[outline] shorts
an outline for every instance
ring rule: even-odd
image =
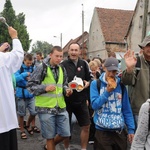
[[[16,129],[13,129],[7,132],[1,133],[0,134],[0,150],[18,150],[17,139]]]
[[[38,113],[39,118],[41,126],[41,130],[43,138],[48,139],[53,139],[56,135],[57,134],[62,137],[68,137],[70,136],[70,132],[69,119],[67,111],[62,112],[57,114],[43,113]]]
[[[68,110],[70,121],[71,119],[72,113],[74,113],[74,115],[75,115],[79,125],[81,127],[90,125],[91,121],[90,122],[90,117],[88,107],[85,101],[83,101],[83,102],[79,104],[67,103],[67,112]]]
[[[34,116],[38,113],[35,111],[35,99],[34,98],[28,99],[24,99],[26,100],[18,98],[17,100],[18,110],[17,112],[19,116],[26,116],[26,108],[28,108],[30,115]]]

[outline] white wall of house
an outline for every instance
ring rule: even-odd
[[[132,25],[130,29],[129,34],[127,38],[127,41],[129,45],[128,45],[130,49],[134,50],[135,52],[139,52],[140,50],[139,46],[137,45],[140,44],[142,41],[142,36],[143,26],[144,10],[145,1],[143,0],[138,0],[136,8],[134,14],[132,22]],[[147,15],[147,22],[146,33],[147,35],[150,30],[150,7],[149,5],[148,11],[149,9],[148,13],[149,12]],[[150,2],[148,3],[150,4]]]
[[[148,9],[147,20],[147,31],[146,29],[147,34],[150,34],[150,1],[149,3]]]
[[[99,19],[96,9],[94,9],[94,11],[90,27],[89,32],[89,38],[88,53],[88,58],[90,58],[90,59],[96,56],[97,56],[103,59],[107,57],[107,53],[105,47],[105,41],[101,28]]]

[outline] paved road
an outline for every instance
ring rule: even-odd
[[[44,150],[45,139],[43,139],[40,133],[34,133],[34,135],[32,135],[32,136],[27,133],[28,139],[24,140],[23,141],[20,137],[20,132],[21,131],[17,130],[18,140],[18,149],[21,150]],[[81,150],[80,145],[80,129],[78,125],[76,123],[73,130],[72,137],[70,147],[71,150]],[[61,143],[58,145],[57,146],[56,150],[64,150],[63,144]],[[37,116],[36,118],[36,124],[37,124],[39,128],[40,126],[39,121]],[[93,150],[92,145],[88,145],[88,146],[87,150]]]

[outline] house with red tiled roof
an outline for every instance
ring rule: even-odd
[[[63,49],[64,59],[66,59],[68,55],[69,44],[70,45],[72,43],[78,43],[80,45],[81,51],[81,56],[83,59],[87,59],[87,49],[88,45],[87,47],[88,43],[88,36],[89,36],[88,32],[85,31],[83,34],[78,37],[74,39],[72,39],[65,45]]]
[[[128,31],[126,35],[127,43],[128,43],[128,47],[136,52],[139,52],[140,50],[139,46],[137,45],[141,43],[147,34],[150,34],[150,0],[138,0],[136,4],[136,5],[133,16],[132,20],[129,27]]]
[[[134,11],[124,10],[113,9],[99,8],[95,7],[90,26],[89,33],[89,38],[88,53],[87,51],[88,58],[92,58],[96,56],[97,56],[103,59],[108,57],[108,52],[117,52],[115,53],[121,52],[125,52],[126,50],[126,42],[124,38],[127,32],[132,18],[133,12]]]

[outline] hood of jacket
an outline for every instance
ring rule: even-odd
[[[106,72],[102,73],[102,75],[98,78],[100,79],[102,83],[107,84],[108,82],[106,80]],[[115,78],[117,85],[120,83],[120,79],[116,74]]]

